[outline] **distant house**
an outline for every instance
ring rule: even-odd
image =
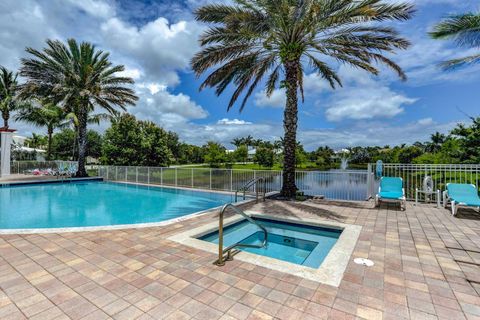
[[[12,138],[13,142],[12,147],[12,157],[14,160],[35,161],[45,161],[46,157],[46,151],[42,149],[32,148],[25,146],[27,138],[23,136],[18,135],[14,135]]]
[[[256,148],[250,147],[248,151],[248,159],[251,160],[252,160],[256,153]]]

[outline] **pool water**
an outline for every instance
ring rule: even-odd
[[[287,222],[258,218],[253,219],[266,228],[268,233],[268,242],[266,247],[262,248],[237,248],[240,250],[285,261],[313,268],[318,268],[337,241],[342,231],[337,229],[305,225]],[[253,224],[243,220],[224,228],[224,247],[240,242],[239,243],[260,245],[264,237],[263,231]],[[218,243],[218,230],[200,237],[199,239],[214,243]]]
[[[159,222],[220,206],[234,200],[230,194],[184,190],[180,189],[131,185],[105,182],[89,182],[34,184],[0,187],[0,229],[51,228],[101,226]]]

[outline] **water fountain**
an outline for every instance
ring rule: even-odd
[[[340,169],[343,171],[347,170],[348,166],[348,163],[349,159],[345,156],[341,158],[341,162]]]

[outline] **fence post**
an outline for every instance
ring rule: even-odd
[[[118,168],[119,167],[115,166],[115,181],[118,181]]]
[[[233,191],[233,169],[230,169],[230,191]]]
[[[136,168],[136,183],[138,183],[138,167],[134,167]]]
[[[372,177],[372,165],[373,164],[369,163],[367,169],[367,200],[371,198],[372,196],[372,189],[373,191],[372,182],[373,184]]]
[[[125,182],[128,182],[128,167],[125,167]]]
[[[175,186],[177,187],[178,172],[178,170],[179,169],[175,168]]]
[[[210,191],[212,188],[212,170],[210,167],[209,185]]]
[[[163,168],[160,168],[161,175],[160,179],[161,177],[160,181],[161,179],[160,184],[161,185],[163,185]]]
[[[150,184],[150,167],[147,167],[147,184]]]
[[[194,185],[194,170],[195,169],[191,168],[191,186],[193,189]]]

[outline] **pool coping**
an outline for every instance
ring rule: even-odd
[[[107,231],[129,229],[138,229],[145,228],[160,227],[176,223],[193,218],[209,214],[221,209],[223,205],[216,207],[191,213],[183,216],[159,222],[141,223],[133,224],[111,225],[100,226],[78,227],[50,228],[36,228],[14,229],[0,229],[0,235],[31,234],[43,234],[62,233],[85,232]],[[160,188],[181,189],[193,191],[229,194],[233,194],[233,192],[219,191],[200,189],[186,188],[170,186],[154,185],[148,185],[133,183],[127,183],[129,184],[153,187],[154,188]],[[250,198],[234,203],[237,206],[248,204],[257,200],[254,198]],[[102,181],[109,183],[117,183],[119,182],[106,181],[102,179]],[[81,180],[82,178],[77,178]],[[120,182],[121,184],[125,182]]]
[[[19,186],[27,185],[44,184],[67,183],[72,183],[86,181],[106,181],[102,178],[104,177],[97,176],[95,177],[73,178],[63,178],[59,177],[54,179],[38,180],[13,181],[10,181],[0,182],[0,188],[4,187]]]
[[[242,251],[235,255],[234,259],[293,275],[310,280],[337,287],[339,286],[349,261],[359,238],[362,227],[360,226],[334,222],[321,219],[313,219],[296,217],[295,219],[264,214],[256,211],[246,211],[249,216],[285,222],[338,229],[342,230],[342,233],[320,266],[316,269],[264,256]],[[211,232],[218,230],[218,222],[213,222],[197,228],[171,236],[167,239],[175,242],[218,255],[218,245],[202,240],[196,239]],[[240,216],[234,216],[224,220],[224,227],[246,219]]]

